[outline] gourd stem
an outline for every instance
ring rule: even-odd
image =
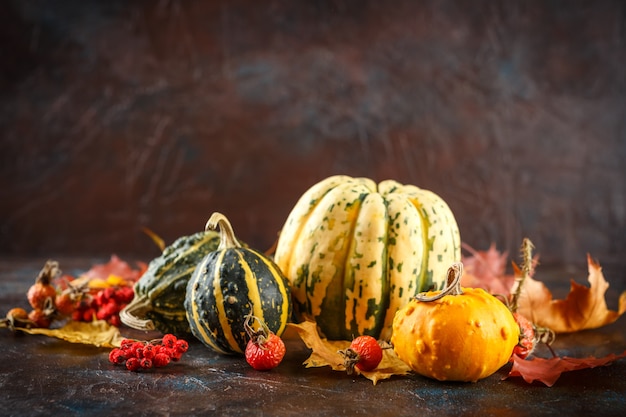
[[[463,264],[460,262],[456,262],[448,269],[448,273],[446,287],[438,293],[432,296],[426,296],[424,293],[415,295],[415,300],[421,301],[428,302],[437,300],[447,295],[460,295],[464,293],[461,288],[460,281],[462,276],[463,268]]]
[[[145,311],[150,310],[150,300],[144,296],[143,297],[137,298],[132,301],[119,312],[120,320],[126,325],[137,330],[155,330],[155,326],[152,320],[146,319],[138,319],[133,313],[143,310]]]
[[[205,231],[215,230],[219,227],[220,238],[220,242],[218,250],[241,247],[235,235],[232,227],[228,219],[222,214],[218,212],[214,212],[211,216],[207,222],[205,226]]]

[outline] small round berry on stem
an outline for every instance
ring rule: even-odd
[[[381,346],[375,338],[368,335],[362,335],[364,336],[359,336],[353,340],[348,348],[339,352],[344,358],[344,363],[348,375],[351,375],[354,371],[355,367],[362,371],[372,371],[379,365],[382,359],[383,353]]]
[[[245,350],[245,357],[247,362],[256,370],[265,371],[273,369],[280,364],[286,352],[285,345],[281,338],[271,331],[263,321],[250,313],[245,319],[244,328],[250,338]],[[256,331],[252,326],[254,320],[258,323],[259,328]]]
[[[29,289],[27,293],[27,298],[31,307],[35,310],[43,310],[50,299],[54,302],[57,292],[55,288],[51,283],[54,278],[59,275],[61,271],[58,266],[58,262],[49,260],[46,263],[39,273],[34,284]]]

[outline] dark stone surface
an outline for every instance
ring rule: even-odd
[[[168,242],[201,229],[212,211],[227,213],[241,239],[261,249],[270,247],[296,199],[314,182],[337,173],[397,180],[430,189],[443,196],[455,212],[464,242],[483,250],[492,242],[514,253],[525,236],[533,239],[544,262],[584,269],[587,251],[605,265],[626,266],[626,77],[625,3],[620,1],[342,1],[75,1],[6,0],[0,7],[0,255],[15,256],[154,254],[154,247],[140,229],[147,225]]]
[[[551,389],[540,384],[529,385],[519,378],[502,380],[508,370],[507,366],[490,377],[475,383],[442,383],[414,375],[382,381],[375,385],[363,378],[356,378],[325,368],[304,368],[302,364],[309,352],[297,338],[287,339],[287,355],[280,366],[269,372],[253,371],[241,357],[221,356],[212,352],[197,341],[190,340],[190,348],[181,361],[150,372],[130,372],[108,363],[108,350],[69,343],[46,337],[12,333],[0,328],[0,415],[21,417],[58,415],[123,416],[180,416],[203,415],[236,416],[355,416],[364,415],[384,417],[418,416],[569,416],[623,416],[626,412],[626,361],[622,359],[606,367],[564,373]],[[623,352],[626,347],[626,321],[623,317],[615,323],[600,329],[558,336],[554,346],[558,354],[579,357]],[[0,298],[1,314],[13,306],[26,307],[25,293],[40,267],[39,261],[0,261]],[[88,269],[93,261],[86,259],[62,259],[61,264],[70,272]],[[560,278],[563,271],[553,271],[546,283],[558,289],[566,288],[568,283]],[[156,335],[122,329],[125,336],[150,339]],[[542,356],[549,355],[544,347],[537,352]],[[608,292],[616,296],[613,288]]]

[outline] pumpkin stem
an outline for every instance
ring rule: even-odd
[[[216,230],[219,226],[220,238],[220,242],[218,250],[241,247],[234,233],[232,226],[226,216],[218,212],[214,212],[205,225],[205,231]]]
[[[459,295],[463,294],[460,283],[460,280],[462,276],[463,268],[463,264],[460,262],[456,262],[448,269],[448,273],[446,287],[438,293],[432,296],[426,296],[424,293],[418,294],[414,297],[416,300],[421,301],[428,302],[437,300],[447,295]]]

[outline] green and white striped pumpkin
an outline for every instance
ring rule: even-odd
[[[359,335],[369,335],[389,341],[394,314],[419,292],[443,288],[451,263],[460,261],[461,255],[459,229],[449,206],[433,192],[410,185],[404,185],[392,180],[386,180],[377,184],[371,179],[338,175],[327,178],[311,187],[299,200],[287,218],[278,240],[274,260],[290,281],[296,320],[314,319],[324,336],[332,340],[350,340]]]
[[[186,314],[192,334],[204,344],[217,352],[227,354],[244,353],[249,338],[244,327],[247,315],[251,314],[264,322],[271,331],[280,336],[285,329],[291,314],[291,300],[289,284],[286,278],[272,260],[256,250],[239,245],[230,223],[226,217],[219,213],[214,213],[207,223],[206,230],[213,230],[219,228],[221,238],[219,246],[216,251],[210,253],[199,263],[187,285],[185,303]]]

